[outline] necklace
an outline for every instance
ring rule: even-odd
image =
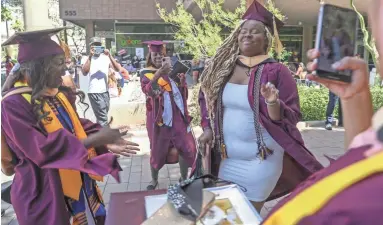
[[[246,76],[250,77],[251,73],[251,70],[252,68],[246,65],[239,60],[236,61],[237,65],[238,65],[247,69],[247,71],[245,71]]]

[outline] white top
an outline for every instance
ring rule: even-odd
[[[245,187],[248,191],[244,193],[251,201],[260,202],[264,201],[270,194],[274,188],[282,172],[283,164],[283,157],[284,151],[280,145],[274,140],[262,125],[261,130],[263,136],[263,140],[266,146],[275,152],[265,160],[261,161],[257,156],[258,148],[254,122],[254,115],[248,100],[248,85],[241,85],[229,83],[225,86],[223,94],[223,105],[224,109],[223,126],[223,134],[228,156],[221,164],[219,173],[219,177],[225,180],[231,181]]]
[[[89,74],[90,78],[89,85],[88,93],[104,93],[108,91],[108,77],[109,67],[111,62],[108,56],[104,54],[100,54],[102,55],[92,57],[91,62]]]

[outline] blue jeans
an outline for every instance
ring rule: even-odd
[[[333,115],[336,104],[338,103],[339,108],[338,111],[338,116],[339,124],[341,124],[343,123],[342,118],[342,113],[341,102],[338,96],[331,92],[329,92],[329,101],[327,106],[326,115],[326,125],[328,124],[332,124],[334,117],[334,115]]]
[[[124,86],[124,84],[125,82],[123,78],[119,80],[120,86],[122,89]]]

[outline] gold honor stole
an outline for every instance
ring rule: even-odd
[[[165,80],[161,77],[160,77],[157,82],[158,84],[159,85],[167,91],[170,92],[172,91],[171,85]],[[152,80],[154,77],[154,73],[145,73],[145,77],[146,77],[150,80]],[[149,70],[157,70],[157,69],[150,67],[145,69]]]
[[[82,183],[81,175],[79,171],[70,169],[59,169],[59,173],[64,195],[75,200],[79,200]],[[68,114],[73,124],[74,130],[76,137],[80,140],[86,139],[87,135],[83,128],[79,119],[76,113],[70,103],[67,99],[63,93],[59,92],[56,96],[59,101],[62,105]],[[45,103],[43,107],[44,111],[49,113],[49,115],[52,119],[52,121],[43,120],[43,124],[45,129],[48,133],[52,133],[60,129],[64,129],[60,121],[47,103]],[[97,154],[94,148],[88,148],[88,158],[90,159],[98,155]],[[103,176],[92,175],[88,174],[91,178],[97,181],[103,181]],[[21,94],[30,104],[31,102],[31,94]],[[26,83],[18,82],[13,86],[17,87],[26,86]]]
[[[262,223],[265,225],[294,225],[296,224],[305,217],[312,215],[318,211],[323,207],[334,197],[339,193],[356,183],[376,173],[383,172],[383,152],[374,156],[362,160],[346,167],[324,178],[308,188],[304,190],[272,214],[267,220]]]

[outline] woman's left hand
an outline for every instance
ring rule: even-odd
[[[276,88],[276,86],[269,82],[265,85],[266,84],[262,84],[261,89],[261,94],[265,99],[267,103],[274,103],[278,100],[279,96],[279,92]]]
[[[129,157],[136,154],[137,151],[139,151],[141,150],[137,147],[140,146],[136,143],[124,140],[122,137],[120,140],[113,144],[109,144],[106,146],[110,152],[111,152],[117,155],[122,155],[128,157]]]

